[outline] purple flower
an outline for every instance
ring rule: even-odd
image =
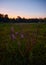
[[[11,38],[12,40],[16,39],[15,35],[13,34],[11,34]]]
[[[15,32],[16,35],[18,35],[18,32]]]
[[[21,34],[21,38],[24,38],[24,36],[25,35]]]

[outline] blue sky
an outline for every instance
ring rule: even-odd
[[[11,17],[15,17],[19,16],[27,18],[42,18],[46,17],[46,0],[0,0],[0,13],[4,14],[8,14],[10,18]]]

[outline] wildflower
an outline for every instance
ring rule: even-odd
[[[18,35],[18,32],[15,32],[16,35]]]
[[[12,40],[16,39],[15,35],[13,34],[11,34],[11,38]]]
[[[24,38],[24,36],[25,35],[21,34],[21,38]]]

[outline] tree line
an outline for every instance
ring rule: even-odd
[[[39,18],[34,18],[36,19],[32,18],[27,19],[25,18],[21,18],[19,15],[16,19],[14,18],[10,18],[9,19],[8,14],[3,15],[5,14],[0,14],[0,23],[46,23],[46,18],[41,19],[43,18],[41,18],[37,19]]]

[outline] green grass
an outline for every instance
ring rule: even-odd
[[[46,48],[46,24],[42,24],[41,22],[40,24],[32,23],[32,24],[21,24],[20,22],[19,24],[9,24],[9,23],[3,23],[4,24],[0,23],[0,50],[4,50],[4,52],[3,53],[0,51],[0,53],[2,53],[4,55],[5,54],[7,55],[7,53],[4,53],[5,52],[7,51],[8,53],[14,53],[17,52],[19,54],[19,52],[21,53],[22,56],[24,56],[25,59],[25,56],[30,50],[31,54],[30,54],[30,57],[31,57],[30,60],[32,59],[32,53],[34,53],[33,51],[35,49],[36,50],[35,53],[38,53],[40,49],[42,50],[42,48],[44,48],[45,47]],[[11,33],[11,30],[10,31],[11,27],[14,27],[14,34],[15,32],[19,32],[19,34],[16,36],[16,39],[14,40],[11,39],[10,34]],[[21,38],[20,35],[22,33],[24,34],[24,38],[22,40]],[[1,64],[2,62],[5,63],[3,62],[5,60],[1,61]],[[18,46],[18,43],[20,43],[20,45]],[[26,61],[21,60],[23,61],[22,63]],[[45,46],[41,48],[41,46]],[[40,45],[42,45],[40,46]],[[37,48],[39,48],[37,49]],[[19,49],[21,49],[19,50]],[[18,51],[19,50],[19,52]],[[20,51],[20,50],[22,50]],[[16,59],[18,59],[16,58]],[[20,63],[18,62],[18,63]],[[37,49],[37,50],[36,49]],[[38,50],[39,49],[39,50]],[[45,49],[44,49],[45,50]],[[38,52],[37,51],[38,51]],[[37,54],[38,55],[38,54]],[[42,55],[42,54],[41,54]],[[16,56],[17,57],[17,56]],[[20,56],[21,57],[21,56]],[[9,62],[9,61],[8,62]],[[16,61],[17,62],[17,61]],[[32,62],[31,62],[32,63]],[[32,64],[33,65],[33,64]]]
[[[46,24],[20,24],[22,23],[18,24],[9,24],[5,23],[7,24],[0,24],[0,46],[6,48],[4,47],[8,48],[7,47],[9,48],[9,46],[15,48],[17,43],[20,42],[22,46],[22,44],[24,44],[31,43],[29,44],[33,45],[33,38],[35,41],[34,40],[35,44],[40,43],[46,43]],[[16,40],[13,41],[13,39],[12,41],[10,35],[11,31],[12,30],[10,30],[13,25],[14,29],[14,33],[17,32],[19,32],[19,35],[18,35]],[[20,36],[21,32],[25,33],[24,34],[24,39],[21,39]]]

